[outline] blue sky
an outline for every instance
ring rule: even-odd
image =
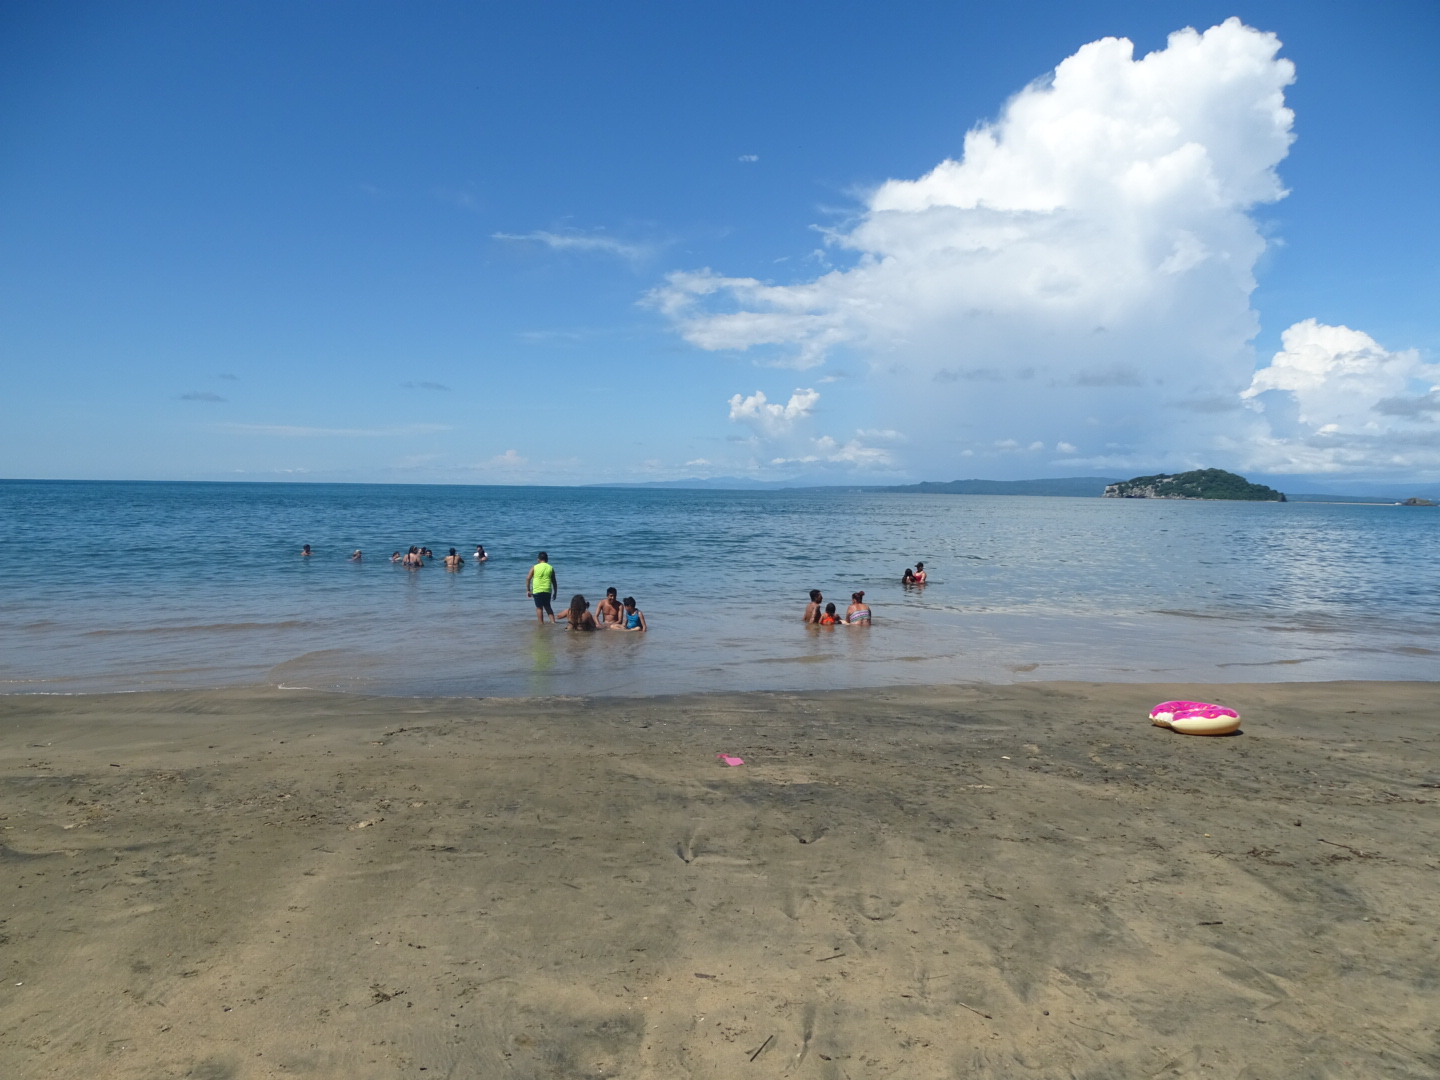
[[[55,4],[0,8],[0,475],[18,477],[584,483],[730,475],[837,482],[1136,473],[1209,464],[1335,490],[1362,480],[1440,479],[1437,177],[1440,173],[1440,9],[1431,3],[640,4]],[[1000,164],[985,171],[965,135],[988,123]],[[1094,42],[1128,37],[1134,57]]]

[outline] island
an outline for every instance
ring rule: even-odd
[[[1146,498],[1180,500],[1214,500],[1286,502],[1286,495],[1268,486],[1251,483],[1239,475],[1221,469],[1203,469],[1174,474],[1160,474],[1140,477],[1105,486],[1103,498]]]

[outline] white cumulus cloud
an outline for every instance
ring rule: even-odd
[[[1263,426],[1248,445],[1250,465],[1269,472],[1298,474],[1348,472],[1434,474],[1440,467],[1440,364],[1425,363],[1416,350],[1388,351],[1366,333],[1307,319],[1288,328],[1282,335],[1282,349],[1254,377],[1242,395],[1263,418]]]
[[[654,249],[648,245],[624,241],[604,233],[595,232],[589,233],[575,231],[557,232],[542,230],[537,230],[523,234],[497,232],[492,234],[492,239],[514,242],[527,242],[538,243],[557,251],[595,252],[614,255],[633,261],[641,260],[654,254]]]
[[[1129,40],[1108,38],[1088,44],[1007,102],[997,119],[969,130],[961,153],[917,179],[890,179],[871,192],[851,225],[825,231],[830,254],[847,267],[784,284],[701,269],[673,273],[649,298],[686,340],[705,350],[745,350],[762,363],[818,368],[837,352],[868,360],[877,423],[904,430],[927,473],[967,455],[995,457],[1025,446],[1105,447],[1093,465],[1209,463],[1245,415],[1238,398],[1254,372],[1253,268],[1267,245],[1250,212],[1286,194],[1276,170],[1294,138],[1283,92],[1295,74],[1276,37],[1231,19],[1202,33],[1187,29],[1171,35],[1165,48],[1136,59]]]
[[[820,396],[814,389],[796,389],[785,405],[769,402],[763,391],[758,391],[747,397],[735,393],[729,400],[729,416],[731,421],[750,424],[763,434],[773,437],[786,431],[797,421],[809,417]]]

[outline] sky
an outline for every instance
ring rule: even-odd
[[[1214,466],[1316,492],[1440,479],[1440,5],[1428,2],[860,3],[73,3],[0,5],[0,477],[576,484],[723,477],[841,484],[1150,473]]]

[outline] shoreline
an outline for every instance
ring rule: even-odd
[[[403,698],[267,688],[0,697],[0,746],[6,750],[0,848],[11,901],[1,916],[0,1072],[24,1076],[725,1077],[740,1069],[818,1077],[1076,1075],[1417,1076],[1440,1068],[1434,1037],[1440,969],[1430,917],[1440,780],[1434,682],[1343,682],[1210,685],[1039,682],[635,697]],[[1155,701],[1189,695],[1240,708],[1244,734],[1214,740],[1173,734],[1144,719]]]

